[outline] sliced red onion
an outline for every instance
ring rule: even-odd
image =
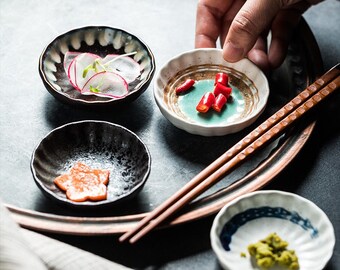
[[[103,71],[93,75],[84,85],[81,91],[82,94],[87,95],[94,95],[102,97],[114,98],[116,99],[124,97],[128,94],[128,85],[126,81],[118,74],[111,72]]]

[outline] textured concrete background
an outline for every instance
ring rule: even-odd
[[[0,2],[0,48],[1,94],[6,96],[6,101],[14,103],[13,110],[2,107],[2,114],[8,114],[8,119],[3,115],[0,119],[0,146],[13,150],[13,155],[8,156],[0,155],[0,164],[10,164],[9,160],[14,159],[13,164],[29,161],[34,146],[47,132],[57,124],[63,124],[63,106],[55,106],[56,101],[46,93],[38,75],[37,59],[46,44],[57,35],[70,29],[86,25],[108,25],[121,27],[136,34],[143,33],[142,39],[149,45],[156,57],[156,62],[158,69],[172,56],[193,48],[196,1],[169,0],[165,1],[148,0],[142,1],[119,1],[109,0],[104,2],[99,0],[69,1],[30,0],[26,1],[13,0]],[[272,188],[292,191],[312,200],[324,210],[334,224],[337,238],[337,245],[331,261],[326,269],[331,270],[339,269],[340,261],[340,218],[338,192],[340,188],[339,176],[340,172],[340,119],[339,94],[329,106],[322,111],[315,133],[300,155],[268,188]],[[173,228],[164,232],[157,232],[146,241],[135,246],[117,245],[117,237],[78,237],[55,235],[51,236],[132,268],[161,269],[220,269],[216,258],[210,247],[209,233],[212,217],[190,224]],[[316,38],[324,63],[325,70],[336,64],[340,59],[340,2],[335,0],[327,0],[306,12],[305,18]],[[26,104],[29,100],[26,95],[37,95],[41,102],[33,111]],[[13,141],[7,134],[3,137],[3,130],[10,130],[14,134],[18,129],[26,138]],[[25,191],[14,188],[11,199],[19,204],[18,197]],[[16,177],[24,179],[27,171],[10,167],[13,172],[17,173]],[[25,95],[18,95],[5,90],[19,86]],[[6,185],[8,176],[0,166],[1,183]],[[288,185],[286,180],[294,177],[300,177],[304,180]],[[132,123],[129,128],[144,132],[138,123]],[[33,132],[28,121],[33,121],[39,132]],[[152,99],[151,90],[145,93],[145,99]],[[152,143],[154,138],[145,138],[146,143]],[[19,143],[23,151],[15,152]],[[14,110],[16,106],[20,106],[20,113]],[[168,144],[166,136],[161,143]],[[170,189],[176,190],[176,186],[169,185]],[[24,194],[30,199],[34,194]],[[16,51],[15,57],[9,53]],[[26,190],[30,190],[29,183]]]

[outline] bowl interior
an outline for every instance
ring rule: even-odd
[[[54,130],[47,135],[39,144],[35,150],[32,157],[31,168],[35,181],[38,186],[48,197],[59,201],[68,205],[79,206],[95,206],[113,204],[134,196],[140,191],[146,181],[150,171],[151,160],[149,152],[145,144],[132,132],[121,126],[106,122],[98,121],[82,121],[65,125]],[[56,177],[62,174],[69,172],[70,168],[78,161],[82,162],[93,168],[106,169],[110,171],[110,178],[107,188],[108,194],[106,200],[96,201],[74,202],[66,198],[65,192],[59,189],[53,182]]]
[[[269,95],[269,88],[267,80],[263,73],[254,65],[249,60],[244,59],[237,63],[228,63],[222,59],[222,51],[218,49],[197,49],[177,56],[172,59],[161,69],[156,78],[154,89],[154,94],[156,102],[164,116],[170,120],[174,125],[191,133],[203,135],[223,135],[236,132],[253,123],[264,109]],[[206,92],[213,91],[215,75],[219,72],[223,72],[228,74],[229,78],[229,84],[233,88],[232,95],[225,107],[219,114],[212,110],[204,114],[196,112],[196,106],[199,102],[201,98]],[[193,79],[196,81],[194,87],[185,94],[181,95],[176,94],[175,89],[187,79]]]
[[[330,258],[332,254],[335,242],[334,230],[327,216],[313,203],[303,198],[296,195],[284,192],[274,191],[258,191],[241,197],[225,206],[215,218],[211,231],[211,240],[212,246],[222,266],[226,269],[258,269],[253,258],[252,259],[247,250],[248,245],[256,242],[267,237],[270,233],[276,233],[284,240],[288,242],[288,249],[295,251],[299,259],[300,269],[322,269]],[[241,253],[246,253],[247,257],[241,257]]]
[[[122,29],[103,26],[91,26],[72,30],[57,37],[45,48],[40,57],[39,66],[40,75],[48,91],[58,99],[67,103],[83,105],[107,105],[118,104],[128,100],[133,100],[145,91],[149,84],[153,76],[155,69],[155,59],[149,47],[141,40],[134,35]],[[128,86],[128,95],[123,98],[113,99],[91,95],[83,95],[74,88],[70,83],[64,68],[64,56],[68,51],[77,52],[89,52],[104,57],[109,54],[124,54],[134,52],[138,52],[131,57],[140,65],[141,75]]]

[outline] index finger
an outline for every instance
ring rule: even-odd
[[[207,0],[199,0],[197,7],[196,20],[195,43],[195,48],[201,48],[203,47],[212,48],[216,47],[216,42],[221,32],[221,24],[222,18],[231,5],[232,1],[218,0],[211,1]]]
[[[223,57],[228,61],[235,62],[243,58],[251,49],[262,32],[268,28],[274,18],[282,7],[280,0],[264,0],[260,1],[252,0],[247,0],[235,17],[229,29],[223,48]]]

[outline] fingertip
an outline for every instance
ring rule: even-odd
[[[232,42],[231,41],[227,41],[224,45],[223,50],[223,58],[228,62],[236,62],[240,60],[244,57],[244,48],[240,47]]]
[[[242,7],[236,15],[231,24],[227,36],[224,51],[224,58],[228,61],[234,62],[239,60],[247,55],[249,51],[253,48],[260,35],[268,29],[273,19],[280,9],[280,7],[276,1],[262,1],[250,0],[245,2]]]

